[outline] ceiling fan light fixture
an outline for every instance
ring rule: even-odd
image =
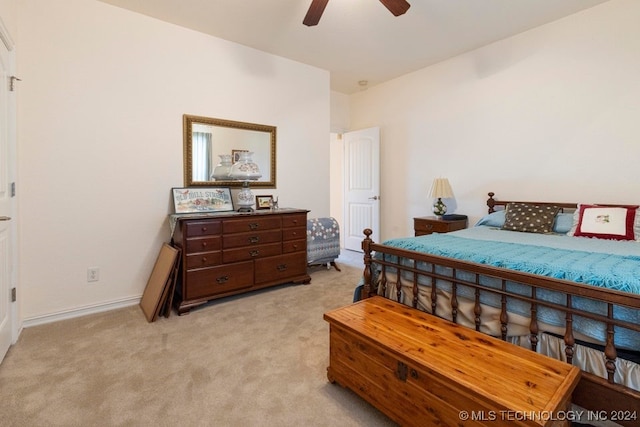
[[[329,0],[312,0],[306,15],[302,23],[307,26],[314,26],[318,24]],[[407,0],[380,0],[381,3],[396,17],[405,13],[411,7]]]
[[[306,15],[302,23],[307,26],[313,26],[317,25],[326,7],[328,0],[312,0]]]
[[[405,0],[379,0],[394,16],[399,16],[407,12],[411,5]]]

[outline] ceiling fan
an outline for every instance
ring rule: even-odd
[[[303,21],[303,24],[307,26],[313,26],[317,25],[321,17],[328,2],[328,0],[312,0],[311,4]],[[405,0],[379,0],[394,16],[399,16],[405,13],[410,8],[410,4]]]

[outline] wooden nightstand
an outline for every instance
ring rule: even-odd
[[[439,219],[434,216],[429,217],[418,217],[414,218],[414,228],[415,236],[427,235],[434,233],[444,233],[464,229],[467,227],[467,219],[457,220],[447,220]]]

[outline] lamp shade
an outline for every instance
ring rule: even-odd
[[[436,178],[433,182],[430,193],[430,197],[435,198],[452,198],[454,195],[451,187],[447,178]]]
[[[257,164],[252,159],[253,152],[246,151],[246,152],[239,152],[239,159],[234,163],[229,172],[229,177],[234,180],[242,181],[255,180],[259,179],[262,175]]]

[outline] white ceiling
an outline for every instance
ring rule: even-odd
[[[348,95],[362,89],[358,81],[368,81],[369,87],[421,68],[591,7],[609,0],[409,0],[411,7],[405,15],[395,17],[377,0],[330,0],[318,25],[314,27],[306,27],[301,23],[312,0],[101,0],[101,1],[270,53],[328,70],[331,76],[331,89]]]

